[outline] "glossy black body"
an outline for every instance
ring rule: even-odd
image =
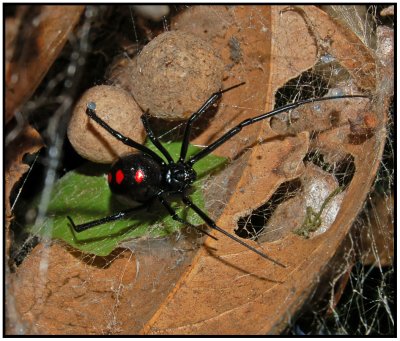
[[[120,158],[111,166],[108,177],[109,181],[109,186],[112,192],[118,195],[123,195],[127,196],[134,201],[141,202],[145,202],[155,197],[163,185],[163,181],[162,176],[164,172],[160,164],[148,155],[141,153],[132,154],[126,155]],[[141,181],[137,181],[137,172],[140,171],[143,177]],[[117,174],[121,177],[121,173],[117,172],[122,172],[123,176],[122,181],[117,181],[118,177]]]
[[[108,176],[109,186],[112,192],[118,195],[126,196],[134,201],[142,203],[156,197],[159,192],[168,193],[180,193],[187,189],[196,179],[196,174],[193,168],[181,163],[161,164],[148,155],[143,153],[127,154],[113,163],[110,169]],[[139,179],[137,175],[141,171]]]

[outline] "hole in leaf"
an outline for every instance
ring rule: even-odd
[[[313,98],[323,97],[324,95],[328,93],[328,84],[321,75],[317,73],[312,69],[311,69],[304,72],[297,77],[290,80],[282,87],[276,92],[275,97],[275,108],[278,108],[292,102]]]
[[[300,180],[296,179],[296,180],[286,182],[280,185],[276,191],[266,203],[253,211],[248,215],[240,218],[237,223],[238,228],[234,231],[239,237],[247,239],[256,239],[262,232],[277,207],[283,202],[293,197],[300,192],[302,187]]]
[[[325,171],[334,175],[338,182],[340,187],[347,187],[350,183],[353,178],[356,169],[353,156],[349,154],[346,155],[341,159],[332,163],[330,163],[324,160],[324,155],[319,151],[312,151],[305,156],[304,161],[312,162],[314,164]]]

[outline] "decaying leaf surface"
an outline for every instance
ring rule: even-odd
[[[7,123],[13,116],[15,110],[26,102],[35,90],[64,46],[70,33],[78,22],[85,6],[18,6],[17,14],[15,18],[7,18],[5,27],[6,31],[6,100],[5,115]]]
[[[385,134],[385,108],[371,108],[377,123],[371,136],[354,145],[349,137],[350,125],[345,120],[341,126],[323,131],[310,143],[310,133],[306,131],[285,135],[272,130],[267,121],[244,128],[243,132],[216,150],[216,154],[232,158],[232,163],[210,181],[208,187],[209,209],[221,227],[233,234],[238,219],[267,201],[280,184],[300,176],[304,171],[303,159],[310,149],[318,148],[328,153],[340,149],[340,155],[353,155],[356,171],[347,189],[337,218],[326,232],[307,240],[289,232],[273,242],[261,243],[260,248],[271,257],[287,265],[285,269],[264,260],[224,236],[218,235],[218,242],[208,238],[198,252],[193,251],[194,240],[184,238],[172,242],[161,240],[130,245],[108,258],[98,258],[74,252],[57,243],[50,246],[38,245],[17,270],[13,283],[15,306],[27,334],[266,334],[279,333],[303,303],[318,280],[322,271],[335,253],[357,214],[372,183],[381,156]],[[321,48],[309,31],[318,31],[318,42],[331,41],[325,48],[353,75],[360,89],[372,89],[375,83],[370,52],[349,32],[345,32],[315,7],[303,7],[308,19],[294,11],[279,12],[285,7],[253,6],[233,6],[228,8],[222,7],[217,17],[225,23],[217,33],[212,29],[212,18],[201,23],[200,31],[219,49],[226,66],[225,87],[246,80],[246,85],[224,95],[222,104],[205,131],[195,139],[194,144],[206,145],[241,121],[272,109],[276,90],[286,82],[314,65]],[[181,30],[200,30],[192,19],[177,19],[172,25]]]
[[[64,334],[91,334],[95,335],[123,333],[135,334],[154,312],[154,302],[159,302],[173,287],[184,266],[174,268],[178,261],[188,266],[188,261],[178,252],[170,247],[163,247],[157,244],[166,242],[156,240],[151,243],[146,242],[136,249],[135,254],[128,250],[117,249],[107,258],[95,257],[72,250],[64,245],[55,243],[49,247],[42,244],[36,247],[15,273],[10,284],[14,291],[15,302],[8,300],[7,308],[9,312],[18,311],[17,316],[13,316],[13,324],[8,326],[6,333],[59,335]],[[161,273],[165,281],[155,285],[153,279],[157,278]],[[157,256],[157,264],[152,260]]]
[[[281,269],[260,259],[227,240],[218,243],[208,240],[206,244],[217,249],[217,258],[212,256],[207,248],[198,253],[192,266],[181,279],[176,288],[142,331],[143,333],[168,334],[251,334],[258,333],[263,334],[279,332],[304,301],[325,266],[346,234],[358,212],[373,180],[382,151],[385,132],[383,113],[375,134],[361,146],[354,146],[348,141],[338,140],[346,145],[342,147],[355,158],[356,172],[345,197],[338,216],[328,231],[310,240],[303,240],[291,234],[276,242],[264,245],[265,252],[287,265],[288,269]],[[255,7],[242,9],[235,8],[234,16],[240,27],[245,18],[263,16],[262,23],[271,25],[264,29],[273,33],[262,38],[263,29],[241,30],[238,40],[249,38],[272,41],[272,46],[263,45],[264,51],[257,50],[258,55],[274,56],[272,60],[266,58],[260,67],[264,71],[258,75],[247,72],[246,79],[252,86],[253,93],[241,94],[255,101],[254,89],[264,89],[257,94],[266,104],[266,110],[271,109],[272,95],[285,81],[313,65],[316,55],[314,42],[302,17],[294,12],[279,13],[283,8]],[[218,221],[219,225],[232,232],[238,215],[251,208],[251,204],[266,198],[287,177],[266,177],[262,180],[266,165],[257,157],[262,153],[263,144],[255,143],[246,156],[246,167],[242,172],[234,193],[231,197]],[[360,87],[374,88],[374,62],[367,49],[349,32],[344,33],[325,15],[311,6],[304,9],[319,36],[332,38],[329,52],[354,73],[362,70],[363,76],[356,79]],[[264,125],[260,124],[251,131],[246,131],[246,142],[273,140],[274,134]],[[235,156],[236,146],[243,146],[239,142],[233,143],[227,152]],[[243,43],[243,56],[254,56],[252,49],[246,50]],[[266,158],[266,164],[273,160],[275,153],[271,152]],[[297,152],[297,161],[302,160],[304,154]],[[254,60],[247,59],[245,65],[254,65]],[[280,149],[276,149],[276,155],[285,157]],[[247,116],[244,112],[238,120]],[[347,63],[356,61],[357,65]],[[371,152],[365,153],[364,147]],[[281,41],[280,37],[289,37]]]

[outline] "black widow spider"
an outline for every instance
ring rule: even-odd
[[[191,185],[196,179],[196,174],[193,168],[195,163],[209,154],[242,130],[242,128],[268,118],[282,112],[287,111],[308,103],[344,98],[367,97],[362,95],[346,95],[302,100],[249,119],[243,121],[208,146],[186,160],[187,153],[192,125],[208,108],[221,98],[223,93],[245,84],[243,82],[212,94],[197,112],[193,113],[186,124],[179,159],[176,163],[154,134],[149,124],[147,112],[141,116],[143,124],[149,138],[164,156],[167,162],[149,148],[136,142],[116,131],[95,114],[96,104],[92,102],[87,103],[86,114],[119,141],[142,152],[121,157],[112,165],[108,175],[108,181],[111,191],[115,194],[127,196],[137,202],[141,203],[140,205],[101,219],[77,225],[73,221],[71,217],[67,216],[76,233],[105,223],[121,219],[135,211],[148,207],[151,201],[157,198],[175,220],[199,230],[203,233],[215,239],[215,237],[179,217],[165,197],[170,194],[180,194],[183,202],[200,216],[208,226],[220,232],[264,258],[282,267],[287,267],[246,243],[237,237],[220,228],[211,218],[189,199],[187,194]]]

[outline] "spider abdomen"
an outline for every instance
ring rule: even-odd
[[[136,154],[131,154],[121,157],[112,165],[108,175],[108,180],[109,186],[112,192],[118,195],[128,196],[131,199],[138,202],[145,202],[156,196],[160,189],[162,177],[161,166],[152,158],[146,154],[138,153]]]

